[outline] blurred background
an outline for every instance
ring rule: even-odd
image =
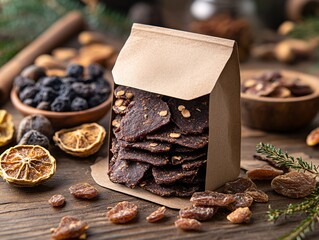
[[[0,67],[4,64],[31,41],[48,28],[57,20],[70,11],[75,10],[81,11],[88,25],[89,29],[101,32],[113,39],[121,46],[129,34],[130,29],[133,22],[142,23],[190,31],[215,36],[233,39],[238,42],[240,59],[243,64],[268,63],[278,63],[290,66],[295,66],[306,63],[307,71],[315,74],[319,74],[319,0],[188,0],[148,0],[143,1],[133,0],[19,0],[0,0]]]

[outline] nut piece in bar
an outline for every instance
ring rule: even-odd
[[[196,134],[203,133],[205,129],[207,129],[209,124],[208,123],[208,102],[209,100],[207,96],[188,101],[172,98],[168,102],[168,104],[172,115],[172,119],[175,124],[180,128],[183,134]]]
[[[85,199],[92,199],[96,197],[97,197],[98,193],[97,189],[88,183],[81,183],[74,185],[69,188],[70,193],[76,198]]]
[[[126,223],[132,221],[137,215],[138,214],[137,205],[134,204],[126,201],[122,201],[124,202],[119,202],[116,206],[110,209],[106,214],[109,220],[114,223]]]
[[[162,128],[158,131],[154,133],[150,134],[146,136],[146,139],[151,140],[166,142],[194,149],[199,149],[204,147],[207,146],[208,142],[208,134],[206,133],[201,134],[197,135],[182,135],[180,129],[179,129],[173,124],[169,124],[169,125]]]
[[[118,134],[119,138],[129,142],[133,142],[143,138],[148,134],[155,131],[168,123],[169,123],[171,115],[169,111],[168,105],[158,97],[156,95],[144,97],[131,103],[128,107],[129,109],[126,115],[122,119],[120,125],[120,130]],[[164,111],[168,112],[165,116],[161,116],[160,113]]]
[[[232,203],[236,201],[236,199],[234,195],[230,194],[225,194],[217,192],[215,192],[207,190],[208,191],[200,192],[195,192],[191,198],[190,200],[194,206],[219,206],[223,207],[227,206]]]
[[[119,152],[118,153],[118,159],[123,160],[127,160],[134,161],[143,162],[151,164],[155,166],[160,166],[167,165],[169,162],[168,156],[157,154],[153,154],[139,150],[131,149],[120,148]]]
[[[148,151],[154,153],[168,152],[171,148],[171,144],[151,141],[134,142],[130,142],[122,141],[120,139],[119,144],[120,146],[124,148],[131,148]]]
[[[245,208],[239,207],[241,208],[238,208],[227,216],[227,218],[230,222],[235,223],[248,223],[250,220],[252,214],[249,208],[247,207],[243,207]]]
[[[158,221],[164,218],[165,217],[165,213],[166,209],[165,206],[161,206],[163,207],[160,207],[155,211],[151,213],[147,218],[146,216],[146,220],[151,223],[157,222]]]
[[[80,220],[75,217],[71,216],[64,216],[61,220],[59,224],[58,228],[51,228],[51,239],[55,240],[74,239],[86,239],[86,231],[89,227],[87,223]]]
[[[172,165],[178,165],[186,161],[190,161],[198,159],[206,156],[207,155],[207,151],[208,150],[204,149],[204,152],[200,151],[194,151],[191,153],[184,153],[174,154],[176,155],[172,156],[171,161]]]
[[[180,168],[163,168],[153,167],[152,169],[152,173],[156,183],[159,184],[171,184],[176,182],[185,178],[192,177],[194,178],[196,176],[197,172],[197,170],[195,170],[185,171]]]
[[[207,161],[208,160],[196,160],[192,161],[189,161],[185,162],[181,165],[183,170],[186,171],[197,169],[205,165]]]
[[[110,169],[108,174],[111,181],[115,183],[122,183],[126,185],[128,187],[132,188],[136,187],[141,180],[144,176],[146,172],[150,167],[150,165],[146,163],[129,161],[123,160],[116,160],[115,162]]]
[[[179,216],[182,218],[188,218],[195,219],[199,221],[206,221],[212,219],[212,218],[216,213],[218,211],[218,207],[203,207],[191,206],[180,210],[179,212]]]

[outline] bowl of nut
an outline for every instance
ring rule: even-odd
[[[56,76],[47,76],[45,69],[41,67],[33,65],[28,67],[22,71],[20,75],[15,78],[14,86],[11,92],[11,100],[15,108],[24,115],[40,114],[48,118],[51,122],[54,128],[70,127],[89,122],[95,122],[102,118],[111,107],[112,98],[111,94],[113,81],[105,79],[104,69],[100,65],[92,64],[85,68],[77,64],[70,64],[66,69],[64,75]]]
[[[304,127],[314,119],[319,109],[319,79],[314,76],[298,72],[286,70],[275,71],[265,70],[246,70],[241,73],[241,101],[242,123],[247,127],[269,131],[289,131]]]

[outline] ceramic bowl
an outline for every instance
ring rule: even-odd
[[[25,116],[33,114],[41,114],[48,118],[51,122],[54,128],[57,129],[76,126],[84,123],[91,122],[95,122],[99,120],[109,111],[111,107],[112,97],[112,92],[107,100],[99,105],[92,108],[81,111],[71,112],[57,112],[42,110],[32,107],[22,103],[18,96],[15,88],[13,88],[11,92],[11,100],[14,106],[21,114]],[[113,83],[111,80],[108,80],[112,87]]]
[[[311,86],[313,90],[312,94],[300,97],[279,98],[265,97],[259,97],[241,93],[241,104],[242,124],[248,127],[268,131],[289,131],[304,127],[310,123],[315,117],[319,109],[319,79],[314,76],[298,72],[286,70],[280,70],[280,72],[284,77],[293,78],[299,78],[302,82]],[[261,74],[271,70],[263,69],[261,70],[246,70],[241,72],[241,79],[244,81],[252,77],[260,76]]]

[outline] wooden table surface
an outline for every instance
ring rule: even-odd
[[[269,195],[269,203],[254,203],[251,209],[253,214],[251,223],[238,225],[233,224],[226,220],[226,213],[221,212],[217,214],[213,220],[203,223],[203,232],[184,232],[175,228],[174,223],[179,211],[168,209],[167,216],[162,222],[152,224],[145,221],[146,216],[159,207],[158,205],[100,187],[93,180],[90,173],[90,167],[98,156],[105,156],[107,146],[105,142],[100,152],[92,157],[85,159],[79,159],[70,157],[55,147],[51,152],[57,160],[57,172],[52,178],[40,186],[29,188],[18,188],[10,185],[1,179],[0,184],[0,239],[50,239],[50,228],[57,226],[61,218],[66,215],[72,215],[88,222],[90,227],[88,231],[88,239],[223,239],[275,239],[295,227],[302,218],[302,216],[282,220],[275,224],[266,221],[266,213],[270,203],[273,208],[283,208],[289,203],[295,203],[301,201],[282,197],[271,190],[269,182],[257,182],[257,185]],[[251,159],[257,143],[261,141],[273,144],[290,152],[302,152],[319,159],[319,149],[307,147],[305,143],[305,137],[310,130],[319,124],[318,116],[314,123],[302,130],[294,133],[284,134],[267,133],[242,137],[242,159]],[[139,213],[137,219],[128,224],[116,225],[109,222],[106,217],[107,207],[113,206],[118,202],[126,200],[139,205]],[[87,182],[94,185],[99,190],[99,198],[93,201],[75,199],[69,193],[68,188],[72,185],[80,182]],[[48,203],[48,199],[55,194],[64,194],[67,204],[62,208],[52,208]],[[15,126],[17,127],[22,117],[8,101],[2,108],[7,109],[14,117]],[[308,239],[318,239],[319,227],[313,234],[308,235]],[[100,122],[104,127],[108,127],[108,113]],[[0,148],[1,153],[7,148]]]

